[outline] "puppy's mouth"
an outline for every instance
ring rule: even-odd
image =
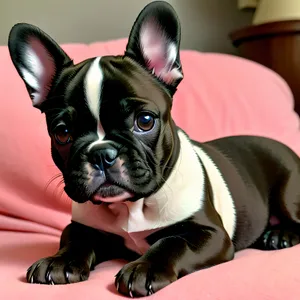
[[[90,201],[94,204],[101,204],[102,202],[111,203],[124,201],[129,199],[133,197],[135,195],[134,194],[128,191],[123,188],[113,184],[106,182],[105,183],[101,185],[97,191],[91,196]]]

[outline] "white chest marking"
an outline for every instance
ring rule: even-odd
[[[98,139],[89,146],[89,148],[98,143],[102,141],[105,135],[102,125],[100,121],[100,113],[101,95],[103,83],[103,78],[104,76],[100,64],[101,57],[97,57],[92,63],[86,75],[84,82],[84,88],[87,104],[93,116],[97,121],[97,131]]]
[[[121,235],[125,238],[125,242],[129,245],[133,238],[139,236],[139,239],[135,238],[135,246],[142,242],[138,233],[144,232],[143,235],[150,231],[174,224],[189,217],[202,208],[204,197],[204,171],[190,142],[182,132],[178,132],[181,143],[181,148],[178,160],[171,174],[161,189],[156,193],[147,198],[141,199],[133,203],[128,202],[96,206],[88,202],[81,204],[73,202],[72,209],[72,219],[85,225]]]
[[[221,173],[215,164],[207,154],[199,147],[195,146],[195,150],[199,156],[207,172],[210,182],[212,188],[213,198],[213,203],[216,210],[222,219],[223,225],[229,236],[233,238],[235,232],[236,222],[236,213],[235,209],[234,202],[231,195],[226,183]]]

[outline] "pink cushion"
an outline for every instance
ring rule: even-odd
[[[0,47],[0,89],[1,93],[0,110],[0,230],[0,295],[5,299],[18,299],[25,296],[31,299],[81,299],[83,295],[88,293],[89,299],[121,299],[112,286],[114,276],[123,262],[109,262],[102,264],[93,272],[89,281],[71,286],[50,286],[30,285],[24,282],[24,276],[27,268],[35,261],[44,256],[52,254],[56,251],[61,230],[69,223],[71,202],[62,192],[62,186],[57,186],[60,179],[57,179],[47,187],[49,180],[59,173],[50,156],[50,141],[47,135],[44,116],[31,107],[31,103],[24,86],[13,67],[6,47]],[[254,63],[228,55],[182,51],[182,61],[185,78],[179,88],[174,100],[173,115],[178,125],[182,126],[193,138],[203,141],[223,136],[241,134],[256,134],[274,138],[286,143],[300,155],[299,117],[293,112],[293,99],[290,91],[285,82],[276,74]],[[240,252],[240,257],[231,262],[189,275],[154,295],[152,299],[270,299],[299,299],[300,293],[297,283],[300,279],[297,264],[300,264],[297,252],[300,248],[296,248],[267,253],[251,250]],[[65,49],[75,62],[94,56],[112,54],[122,54],[127,40],[118,40],[103,43],[63,45]]]
[[[291,249],[278,251],[270,253],[251,250],[244,251],[234,261],[194,273],[181,279],[150,297],[149,299],[166,300],[274,300],[299,300],[299,274],[300,262],[299,257],[300,245]],[[57,299],[66,300],[83,299],[84,295],[89,300],[113,300],[128,299],[117,294],[113,285],[114,276],[125,262],[120,261],[112,261],[100,264],[92,273],[88,281],[67,286],[31,285],[25,282],[24,272],[32,262],[39,258],[51,255],[56,251],[59,239],[50,235],[14,232],[0,232],[0,239],[2,243],[0,249],[0,291],[1,299],[10,300],[30,299],[39,300],[50,300]]]

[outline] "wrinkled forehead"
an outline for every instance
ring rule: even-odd
[[[103,73],[104,77],[104,83],[103,87],[105,93],[105,89],[109,89],[113,87],[118,87],[119,91],[122,92],[122,90],[127,94],[129,93],[140,98],[145,98],[143,99],[151,98],[151,100],[169,98],[167,93],[154,77],[146,70],[137,63],[131,59],[127,57],[105,56],[100,59],[100,67]],[[113,92],[110,89],[109,92]]]
[[[68,104],[80,109],[84,106],[88,108],[95,118],[99,117],[100,108],[103,104],[108,103],[112,105],[116,108],[122,99],[134,98],[142,100],[151,105],[152,104],[157,107],[160,111],[165,111],[171,104],[171,98],[167,92],[155,78],[130,58],[121,56],[103,56],[90,59],[67,70],[62,74],[62,78],[54,92],[59,94],[59,90],[64,89],[63,94]]]

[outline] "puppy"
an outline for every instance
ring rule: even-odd
[[[187,134],[176,126],[171,116],[172,98],[183,76],[180,58],[180,25],[176,13],[168,3],[159,1],[150,3],[142,10],[132,28],[124,55],[95,57],[74,65],[71,59],[54,40],[36,26],[22,23],[14,26],[9,34],[9,49],[13,64],[24,82],[34,106],[45,114],[54,162],[63,174],[66,194],[72,199],[72,220],[62,233],[59,251],[51,257],[40,259],[28,269],[27,279],[30,283],[53,284],[74,283],[88,279],[91,270],[98,264],[107,260],[122,258],[129,261],[115,277],[115,286],[120,293],[133,297],[150,295],[189,273],[232,260],[236,251],[249,247],[264,249],[281,249],[299,243],[300,206],[300,162],[298,156],[283,144],[266,138],[251,136],[239,136],[223,138],[203,143],[190,140]],[[276,216],[280,223],[276,226],[271,226],[270,216]]]

